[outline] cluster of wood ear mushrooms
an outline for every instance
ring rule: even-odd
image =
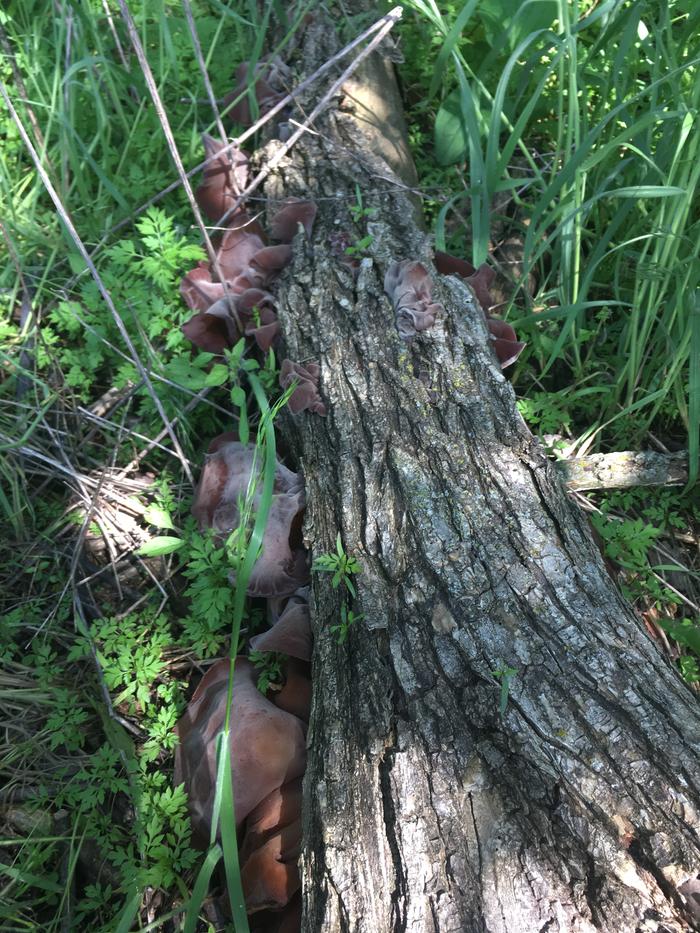
[[[297,865],[301,836],[301,783],[306,761],[306,735],[311,699],[310,665],[312,645],[308,599],[309,561],[300,539],[305,499],[303,478],[277,461],[272,499],[260,555],[247,582],[246,595],[264,601],[269,629],[249,639],[252,650],[284,654],[283,685],[264,694],[257,687],[259,671],[245,656],[235,660],[230,738],[231,768],[243,890],[254,929],[291,933],[300,927],[300,879]],[[273,286],[275,279],[292,258],[292,240],[301,228],[309,237],[316,213],[314,202],[288,198],[271,218],[268,237],[261,224],[242,208],[230,211],[247,180],[247,157],[205,135],[205,151],[210,160],[196,198],[203,213],[217,225],[228,211],[227,225],[216,247],[215,261],[201,263],[181,280],[181,295],[194,314],[182,329],[197,348],[219,355],[243,338],[265,354],[278,340],[279,330]],[[185,783],[195,839],[205,845],[210,836],[216,777],[216,739],[224,726],[230,666],[229,659],[218,660],[206,671],[177,727],[179,743],[176,753],[175,783]],[[209,447],[194,498],[193,513],[201,530],[211,529],[221,542],[240,524],[240,509],[256,465],[254,445],[241,443],[235,431],[215,438]],[[290,411],[326,413],[318,391],[319,366],[283,360],[280,372],[281,388],[297,384],[289,400]],[[266,81],[263,105],[271,105]],[[251,506],[256,511],[258,492]]]
[[[270,933],[295,933],[301,924],[300,878],[297,865],[301,841],[302,778],[306,762],[306,735],[310,712],[312,635],[309,618],[309,559],[301,543],[301,524],[305,505],[304,478],[277,461],[272,503],[260,555],[247,583],[247,595],[265,601],[269,629],[249,639],[252,650],[284,654],[283,686],[264,694],[257,688],[258,672],[249,659],[240,656],[235,662],[230,741],[231,767],[243,889],[252,927]],[[218,227],[227,218],[213,261],[201,263],[181,280],[181,295],[194,314],[182,329],[196,347],[218,355],[244,338],[265,354],[278,340],[280,331],[273,282],[292,258],[292,242],[301,229],[310,238],[317,210],[313,201],[291,198],[281,204],[270,220],[269,233],[236,202],[247,181],[248,160],[241,151],[205,135],[204,144],[208,161],[196,198],[204,214]],[[216,777],[216,740],[224,725],[230,662],[223,658],[208,668],[179,723],[174,782],[185,783],[195,838],[205,845],[210,836]],[[192,508],[201,530],[211,529],[221,541],[240,524],[239,509],[255,467],[254,448],[231,433],[218,436],[209,447]],[[422,262],[393,262],[385,275],[385,289],[394,307],[399,335],[407,341],[431,327],[445,308],[432,298],[432,279]],[[319,392],[320,367],[315,363],[299,364],[285,358],[281,364],[279,380],[282,390],[296,384],[288,404],[291,412],[327,413]],[[439,273],[460,275],[471,286],[482,308],[489,309],[492,272],[485,264],[477,270],[466,261],[438,252],[434,262]],[[484,313],[494,349],[503,368],[513,362],[523,348],[511,326]],[[255,91],[261,113],[279,100],[274,70],[258,68]],[[251,122],[247,98],[233,114],[239,123]],[[249,66],[238,68],[241,87]]]

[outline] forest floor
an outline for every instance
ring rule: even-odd
[[[190,514],[194,486],[210,439],[239,422],[246,403],[219,379],[213,354],[194,351],[180,329],[191,314],[178,292],[182,276],[206,255],[118,3],[110,0],[10,1],[0,14],[0,77],[6,98],[0,117],[0,363],[0,510],[5,531],[0,542],[0,714],[5,728],[0,754],[0,930],[13,931],[216,929],[222,920],[218,899],[205,896],[211,867],[192,844],[185,793],[172,780],[175,727],[198,672],[230,649],[233,593],[229,580],[231,553],[198,531]],[[425,218],[439,249],[497,270],[495,313],[511,322],[527,346],[509,373],[525,421],[557,460],[617,451],[687,452],[686,480],[681,483],[572,493],[589,515],[620,586],[661,649],[694,691],[700,681],[700,503],[697,492],[700,421],[700,225],[696,194],[700,172],[700,63],[694,43],[700,11],[683,2],[585,2],[493,0],[462,4],[411,0],[392,35]],[[201,133],[216,132],[219,116],[231,138],[241,130],[221,103],[236,85],[235,68],[273,51],[303,74],[297,51],[308,6],[235,0],[145,0],[129,4],[182,162],[188,172],[204,160]],[[112,314],[36,169],[23,129],[116,310]],[[347,43],[372,23],[370,15],[349,16],[340,3],[341,40]],[[272,353],[257,364],[272,405],[278,361]],[[372,192],[358,192],[352,208],[360,219],[373,211]],[[252,631],[260,611],[251,602],[242,621]],[[276,659],[266,660],[260,672],[274,679]]]

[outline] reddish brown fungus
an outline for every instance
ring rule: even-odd
[[[224,234],[217,256],[220,273],[227,281],[232,282],[239,276],[245,273],[253,257],[265,247],[261,236],[249,229],[247,225],[231,227]]]
[[[435,257],[435,264],[438,271],[443,274],[456,274],[469,284],[484,312],[488,312],[493,303],[490,290],[495,274],[491,268],[484,263],[477,269],[467,261],[436,250]]]
[[[199,312],[184,324],[181,329],[185,336],[198,348],[210,353],[221,354],[235,342],[231,340],[230,330],[228,322],[210,313]]]
[[[432,279],[423,263],[407,260],[400,262],[392,262],[385,275],[384,288],[392,303],[396,314],[396,323],[399,334],[404,339],[409,339],[417,333],[428,329],[433,326],[438,314],[443,311],[443,305],[432,301]]]
[[[250,639],[250,645],[254,650],[280,652],[294,658],[307,662],[311,660],[312,644],[312,637],[309,614],[309,607],[307,599],[295,593],[289,599],[281,614],[268,631],[255,636]]]
[[[278,708],[261,694],[257,687],[257,671],[248,660],[239,657],[236,661],[233,691],[230,743],[231,763],[236,822],[238,826],[273,791],[303,774],[306,760],[305,727],[297,717]],[[224,727],[230,662],[226,659],[215,663],[204,677],[176,728],[179,738],[175,759],[175,784],[185,783],[193,826],[200,839],[209,837],[217,770],[216,761],[217,737]]]
[[[295,520],[305,508],[304,479],[277,462],[274,491],[263,538],[262,550],[249,579],[247,590],[248,595],[266,597],[289,595],[308,581],[308,560],[305,551],[290,545]],[[196,492],[192,511],[201,529],[210,528],[223,535],[238,527],[240,521],[239,502],[245,499],[250,481],[255,455],[255,447],[229,441],[207,455]],[[257,508],[262,482],[260,475],[252,504],[253,512]]]
[[[188,307],[196,311],[206,311],[212,304],[225,296],[225,286],[221,283],[212,281],[210,269],[206,262],[200,262],[197,267],[186,274],[180,283],[180,292]]]
[[[505,368],[516,361],[526,344],[518,340],[514,328],[506,322],[492,317],[487,317],[486,322],[491,338],[493,347],[502,368]]]
[[[464,279],[474,292],[475,296],[483,311],[493,348],[503,369],[516,361],[526,344],[518,340],[514,328],[505,322],[491,316],[489,312],[493,304],[490,290],[495,274],[485,263],[477,269],[467,261],[436,250],[435,257],[435,266],[441,274],[455,274]]]
[[[298,717],[303,722],[308,723],[310,715],[312,696],[312,685],[309,675],[309,664],[289,658],[284,667],[285,682],[281,689],[274,692],[270,697],[275,706]]]
[[[261,286],[269,284],[290,261],[292,256],[292,247],[288,244],[277,244],[279,245],[265,247],[257,251],[251,258],[250,266],[255,270],[255,274],[259,277]]]
[[[290,244],[297,233],[300,223],[303,228],[307,237],[311,236],[312,227],[317,213],[317,208],[314,201],[294,199],[289,198],[277,212],[272,219],[270,229],[272,239],[278,240]]]
[[[208,134],[202,135],[206,158],[214,160],[206,165],[203,171],[203,181],[194,194],[198,204],[209,220],[217,221],[233,206],[237,197],[245,187],[248,173],[248,157],[237,147],[229,148],[222,142],[215,139]]]
[[[285,390],[296,381],[297,384],[290,397],[288,405],[292,414],[297,414],[305,410],[324,416],[326,412],[326,408],[320,397],[318,386],[320,371],[318,363],[310,362],[303,366],[286,359],[282,363],[279,378],[280,387]]]
[[[301,819],[282,829],[249,856],[241,870],[241,880],[248,914],[269,909],[279,909],[285,907],[300,887],[300,878],[296,861],[299,855],[301,836]]]
[[[254,84],[252,90],[257,103],[260,115],[263,115],[279,101],[282,95],[277,88],[288,78],[289,70],[277,57],[269,61],[259,61],[253,69],[253,76]],[[227,106],[239,97],[241,98],[228,112],[233,120],[246,127],[252,125],[252,115],[248,88],[250,63],[244,62],[237,68],[235,76],[237,83],[232,92],[224,98],[223,105]]]
[[[274,790],[259,803],[249,815],[246,821],[244,838],[240,850],[240,860],[242,865],[252,852],[261,847],[274,833],[298,820],[302,810],[302,779],[300,777],[287,782]]]

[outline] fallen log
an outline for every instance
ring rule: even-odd
[[[682,931],[694,924],[693,883],[700,869],[700,718],[696,698],[657,649],[605,570],[585,518],[567,495],[561,477],[517,412],[514,395],[489,343],[484,316],[468,286],[454,276],[438,276],[411,197],[343,98],[284,157],[264,186],[271,207],[289,195],[313,198],[319,209],[312,241],[296,238],[294,265],[280,281],[278,308],[288,358],[318,363],[326,415],[287,415],[282,427],[292,467],[305,474],[308,505],[305,534],[315,556],[333,549],[337,534],[362,567],[352,611],[362,615],[340,640],[336,635],[343,598],[325,573],[312,579],[313,699],[304,790],[303,929],[307,931],[593,931]],[[432,327],[404,340],[383,282],[393,262],[421,262],[432,275],[432,300],[441,306]],[[331,24],[318,13],[305,38],[304,68],[315,67],[337,48]],[[358,186],[371,217],[353,212]],[[280,144],[270,143],[260,158],[271,159]]]

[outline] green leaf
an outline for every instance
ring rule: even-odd
[[[238,385],[231,387],[230,393],[231,401],[234,406],[241,408],[246,404],[246,396],[244,390]]]
[[[548,29],[557,17],[558,7],[556,0],[528,0],[524,3],[520,0],[480,0],[477,10],[482,19],[487,37],[491,46],[501,46],[505,41],[512,52],[523,39],[535,31]]]
[[[173,553],[183,547],[185,540],[171,536],[156,536],[139,548],[135,553],[140,556],[153,557],[158,556],[162,556]]]
[[[606,193],[606,197],[638,198],[653,198],[672,197],[686,194],[685,189],[675,186],[638,185],[617,188],[611,190]]]
[[[143,516],[146,522],[159,528],[168,529],[174,529],[174,525],[170,516],[167,511],[155,505],[149,505],[144,512]]]
[[[437,114],[434,130],[434,144],[436,161],[443,166],[447,166],[463,160],[466,154],[468,146],[468,137],[461,108],[459,91],[455,90],[445,99]]]
[[[203,384],[208,387],[217,387],[223,385],[229,377],[229,369],[225,364],[217,363],[212,368],[206,376]]]
[[[659,624],[675,640],[679,643],[689,648],[700,657],[700,626],[689,619],[684,619],[680,621],[672,620],[659,620]]]

